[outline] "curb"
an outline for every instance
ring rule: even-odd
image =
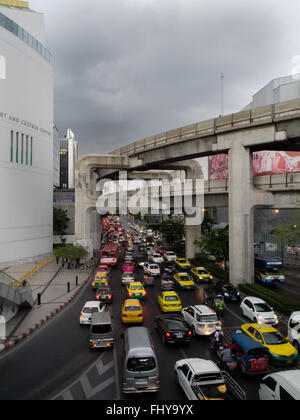
[[[90,279],[91,275],[89,275],[87,279],[82,283],[64,304],[62,304],[54,310],[40,320],[36,323],[30,328],[28,328],[25,332],[21,334],[17,337],[12,339],[7,342],[0,344],[0,354],[9,349],[10,349],[20,342],[25,339],[38,329],[41,326],[54,317],[66,307],[75,297],[86,284]]]

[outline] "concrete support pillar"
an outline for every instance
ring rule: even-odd
[[[194,243],[194,241],[200,239],[201,237],[201,225],[195,226],[190,226],[186,224],[185,227],[185,250],[186,258],[189,259],[194,258],[198,250],[198,248]]]
[[[254,249],[253,247],[254,239],[253,214],[255,205],[261,206],[272,205],[273,196],[269,193],[253,188],[253,175],[252,156],[248,148],[244,147],[241,142],[234,141],[229,151],[229,248],[230,272],[230,280],[232,284],[236,285],[240,283],[254,283]]]

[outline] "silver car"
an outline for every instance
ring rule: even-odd
[[[128,271],[128,272],[126,271],[124,272],[123,272],[121,280],[123,286],[123,284],[128,284],[135,281],[135,277],[133,273]]]

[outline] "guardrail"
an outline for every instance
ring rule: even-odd
[[[175,143],[196,138],[212,136],[230,131],[260,126],[297,118],[300,118],[300,99],[295,100],[263,107],[260,107],[201,122],[168,131],[137,141],[109,153],[114,155],[129,156],[133,156],[142,152]]]
[[[14,282],[11,286],[15,291],[17,289],[23,286],[24,281],[28,281],[34,274],[44,266],[49,263],[53,261],[55,257],[53,256],[49,256],[51,257],[46,258],[36,265],[33,269],[28,272],[23,276],[19,279]]]

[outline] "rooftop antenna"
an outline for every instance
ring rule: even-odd
[[[223,116],[224,112],[224,74],[222,71],[221,76],[221,116]]]

